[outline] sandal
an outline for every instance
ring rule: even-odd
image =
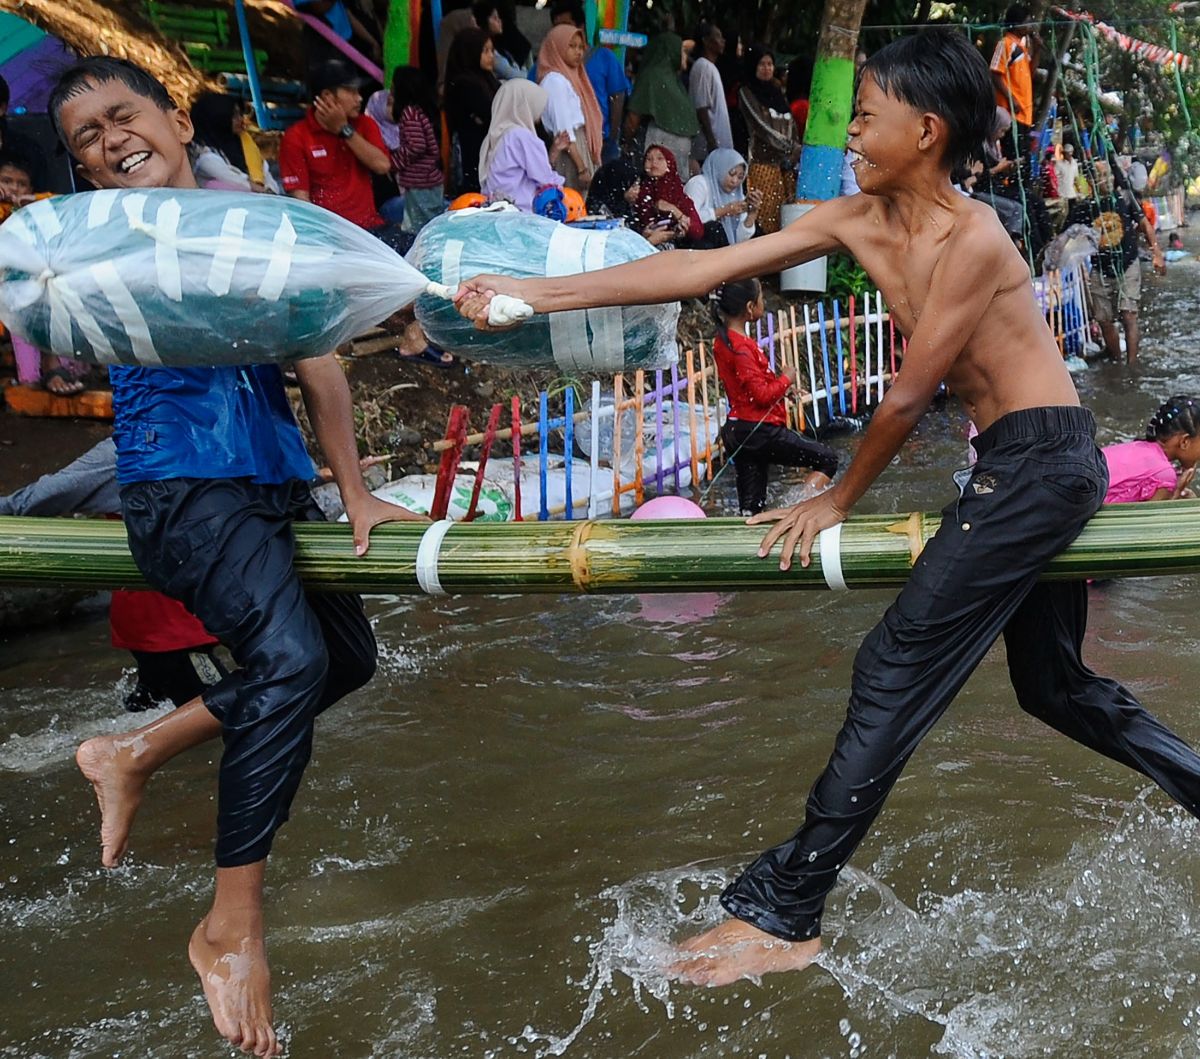
[[[83,392],[86,388],[85,383],[65,369],[60,368],[45,372],[41,381],[42,388],[49,393],[59,397],[73,397]]]
[[[400,359],[412,361],[424,361],[444,369],[454,367],[455,359],[452,354],[427,344],[421,352],[413,354],[408,354],[401,352],[396,352]]]

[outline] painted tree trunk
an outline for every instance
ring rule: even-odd
[[[397,66],[418,65],[419,36],[422,4],[422,0],[390,0],[383,42],[385,76],[390,77],[391,73]]]
[[[846,142],[846,129],[852,115],[854,82],[854,59],[861,23],[867,0],[826,0],[810,92],[810,106],[796,196],[801,201],[823,201],[837,197]]]

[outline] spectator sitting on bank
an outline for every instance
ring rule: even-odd
[[[700,173],[687,182],[684,191],[693,202],[705,229],[700,248],[714,248],[744,241],[754,236],[761,196],[757,191],[747,191],[745,184],[747,168],[744,158],[733,149],[719,148],[708,155]]]
[[[704,23],[697,30],[697,43],[701,53],[692,64],[688,81],[688,92],[700,126],[700,132],[693,140],[691,158],[700,165],[710,153],[719,149],[733,149],[733,141],[724,88],[718,68],[716,64],[725,50],[725,41],[722,31],[716,24]]]
[[[674,155],[663,146],[654,145],[646,150],[643,165],[643,174],[639,182],[639,193],[633,210],[634,226],[651,244],[661,249],[678,244],[694,243],[704,237],[704,226],[698,215],[694,204],[685,191],[678,175]]]
[[[536,131],[549,98],[543,87],[523,78],[504,82],[493,101],[491,123],[480,153],[479,168],[483,193],[492,201],[507,200],[524,212],[532,212],[534,196],[545,186],[563,187],[563,177],[553,169],[554,160],[568,147],[568,134],[560,131],[549,151]]]
[[[85,367],[70,358],[43,356],[37,348],[16,334],[11,334],[18,383],[30,386],[42,386],[47,392],[64,397],[74,396],[86,388],[81,376],[86,371]],[[22,156],[6,151],[0,151],[0,221],[5,220],[13,212],[38,199],[49,197],[49,193],[36,193],[33,180],[34,166]]]
[[[405,190],[404,216],[401,225],[402,231],[415,235],[426,223],[444,211],[444,176],[437,133],[440,123],[433,86],[419,69],[409,66],[398,66],[393,73],[391,100],[397,131],[397,143],[391,148],[392,174],[398,187]]]
[[[1138,315],[1142,290],[1142,280],[1138,239],[1140,233],[1152,251],[1154,270],[1160,274],[1165,273],[1165,261],[1154,231],[1143,212],[1139,201],[1120,174],[1103,161],[1094,163],[1096,200],[1078,200],[1087,205],[1099,237],[1098,266],[1088,278],[1091,295],[1093,319],[1099,324],[1108,357],[1120,357],[1120,340],[1114,323],[1119,315],[1124,334],[1126,362],[1133,365],[1138,355]]]
[[[283,188],[290,196],[309,201],[387,239],[386,225],[375,206],[372,175],[390,173],[391,161],[377,124],[363,112],[359,77],[346,62],[331,59],[313,70],[308,84],[314,101],[303,118],[284,132],[279,154]]]
[[[190,110],[194,133],[189,149],[196,181],[203,187],[260,192],[279,193],[279,188],[253,139],[246,130],[244,104],[231,96],[218,93],[202,93]]]

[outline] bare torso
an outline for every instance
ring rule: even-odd
[[[965,404],[980,431],[1005,414],[1026,407],[1079,404],[1071,377],[1036,301],[1026,265],[989,208],[956,194],[948,223],[931,213],[921,233],[912,235],[890,215],[891,207],[886,199],[857,195],[850,220],[838,232],[839,239],[881,289],[900,333],[911,339],[937,285],[953,278],[936,275],[944,254],[965,239],[973,252],[995,254],[1000,272],[997,290],[944,379]]]

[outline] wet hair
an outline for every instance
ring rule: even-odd
[[[1200,398],[1183,395],[1174,395],[1162,404],[1149,421],[1146,428],[1145,440],[1164,441],[1180,433],[1192,437],[1200,435]]]
[[[743,280],[730,281],[717,288],[710,296],[712,303],[712,309],[719,336],[724,338],[727,345],[732,349],[733,345],[730,336],[727,322],[729,318],[743,313],[749,303],[757,301],[762,291],[762,286],[757,277]]]
[[[164,112],[177,109],[176,102],[160,81],[141,67],[125,59],[107,56],[93,56],[84,59],[68,68],[61,74],[48,99],[47,111],[61,140],[66,144],[66,136],[60,122],[61,107],[67,102],[91,90],[93,86],[118,81],[125,85],[135,94],[151,101]]]
[[[222,154],[228,162],[241,171],[248,172],[248,167],[241,138],[232,132],[232,123],[235,115],[242,110],[242,102],[229,95],[219,93],[208,92],[200,94],[193,104],[190,114],[194,129],[193,143],[199,146],[208,147]]]
[[[870,57],[863,66],[861,77],[870,76],[885,94],[918,110],[935,114],[944,120],[948,129],[948,140],[943,160],[950,167],[974,157],[991,134],[995,120],[995,98],[988,66],[976,48],[960,33],[950,30],[930,30],[895,40]]]
[[[419,68],[412,66],[399,66],[394,69],[392,80],[392,119],[397,122],[403,110],[409,106],[415,106],[424,112],[435,130],[440,129],[440,122],[434,87],[426,76]]]

